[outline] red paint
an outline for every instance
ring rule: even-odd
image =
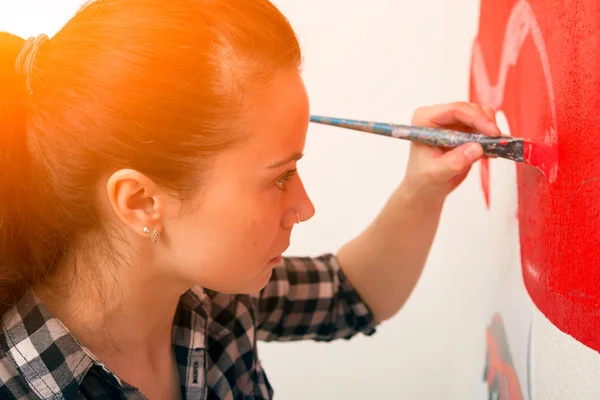
[[[500,314],[495,314],[490,325],[487,329],[486,336],[486,361],[484,378],[488,386],[488,395],[490,399],[507,400],[523,400],[520,382],[516,372],[508,342],[504,324]]]
[[[558,160],[555,182],[551,183],[534,168],[525,164],[516,163],[519,194],[519,221],[523,277],[530,296],[547,318],[560,329],[593,349],[600,351],[600,139],[600,3],[596,0],[530,0],[529,4],[541,33],[547,54],[555,102],[557,147],[553,149]],[[515,65],[508,70],[502,101],[495,106],[502,110],[510,123],[512,136],[528,138],[544,144],[548,130],[553,127],[552,104],[538,47],[530,34],[523,43]],[[506,24],[517,1],[482,0],[478,38],[489,76],[494,84],[498,77]],[[482,184],[486,200],[489,204],[489,172],[485,162],[482,166]],[[471,101],[479,101],[473,78],[471,84]],[[544,165],[547,160],[536,160]]]
[[[534,166],[541,170],[541,171],[545,176],[549,183],[555,183],[557,171],[558,149],[556,145],[549,145],[544,143],[534,142],[526,142],[524,145],[524,156],[525,162]]]
[[[489,158],[483,158],[480,162],[480,171],[482,187],[484,195],[485,203],[489,210],[490,204],[490,186],[489,181],[490,177],[489,168]]]

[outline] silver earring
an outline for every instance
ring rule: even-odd
[[[152,230],[151,237],[152,240],[154,244],[158,244],[158,243],[160,239],[160,232],[159,234],[156,230]]]
[[[299,215],[296,211],[295,213],[297,220],[297,224],[300,224],[301,222]]]
[[[154,244],[158,244],[158,243],[160,239],[160,233],[159,233],[155,230],[151,230],[151,229],[147,227],[143,227],[142,231],[143,231],[144,234],[151,234],[151,240],[152,240]]]

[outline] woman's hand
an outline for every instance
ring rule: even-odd
[[[476,143],[459,146],[449,151],[421,144],[412,143],[405,177],[402,187],[421,198],[426,197],[444,198],[456,188],[466,177],[472,165],[483,156],[483,148]],[[494,110],[488,107],[483,107],[473,103],[457,102],[420,108],[415,111],[411,123],[417,126],[432,127],[450,129],[466,132],[476,132],[491,136],[502,135],[496,123]]]

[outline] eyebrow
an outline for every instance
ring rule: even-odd
[[[280,161],[274,163],[268,166],[267,168],[271,169],[278,168],[287,164],[293,161],[297,161],[301,159],[304,155],[301,153],[295,153],[290,156]]]

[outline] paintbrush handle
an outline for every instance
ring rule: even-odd
[[[482,147],[485,155],[509,159],[520,162],[524,161],[523,152],[524,144],[521,139],[503,136],[493,137],[475,133],[468,133],[454,130],[385,123],[344,119],[316,116],[311,116],[309,120],[313,122],[367,132],[395,138],[403,139],[422,144],[445,148],[453,148],[468,143],[479,143]]]
[[[482,147],[485,155],[510,159],[516,161],[523,162],[523,141],[519,139],[508,137],[492,137],[481,134],[463,132],[452,130],[411,126],[397,125],[391,132],[391,137],[410,140],[414,142],[437,147],[448,148],[452,148],[469,143],[479,143]]]

